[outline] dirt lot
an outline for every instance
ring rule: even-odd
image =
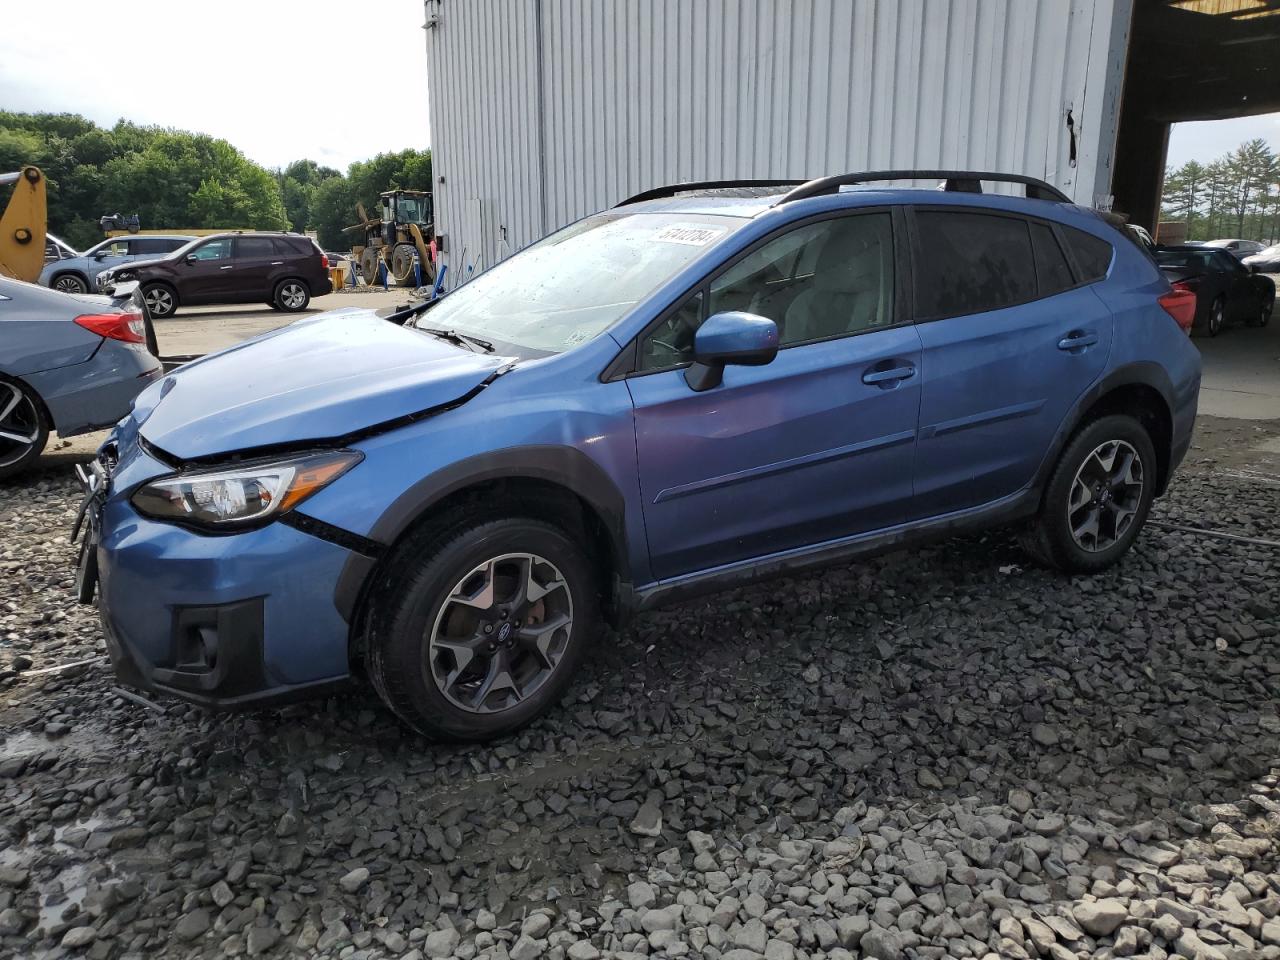
[[[1280,421],[1204,417],[1188,461],[1133,552],[1119,567],[1097,577],[1061,578],[1029,566],[1004,532],[743,590],[643,617],[622,635],[606,635],[564,705],[523,733],[491,746],[442,747],[407,734],[367,690],[271,712],[219,716],[166,699],[151,705],[125,697],[105,667],[95,613],[73,603],[69,526],[77,496],[66,469],[79,447],[57,451],[29,478],[0,486],[0,698],[0,956],[459,958],[721,957],[732,960],[832,957],[1280,957],[1280,658],[1280,548],[1184,531],[1183,526],[1280,541]],[[193,315],[175,319],[161,343],[225,335]]]

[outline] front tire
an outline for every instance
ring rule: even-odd
[[[1047,485],[1039,513],[1020,536],[1023,547],[1040,563],[1066,572],[1091,573],[1113,565],[1128,551],[1144,524],[1154,497],[1158,467],[1153,444],[1141,422],[1127,415],[1110,415],[1093,421],[1080,430],[1063,451]]]
[[[380,696],[404,722],[430,738],[481,742],[521,728],[551,707],[570,683],[596,631],[599,618],[597,588],[590,563],[581,548],[559,527],[533,519],[510,518],[486,521],[464,521],[441,532],[427,532],[411,538],[392,557],[370,603],[375,614],[368,637],[366,657],[369,675]]]
[[[153,283],[142,287],[142,294],[149,315],[154,319],[165,319],[174,315],[178,306],[178,297],[175,289],[164,283]]]
[[[1261,306],[1257,317],[1249,323],[1251,327],[1264,328],[1268,325],[1274,309],[1274,300],[1269,300]]]
[[[292,278],[281,281],[276,287],[273,298],[273,302],[277,309],[287,312],[300,312],[306,308],[310,300],[310,294],[308,286],[301,280]]]
[[[45,419],[41,403],[30,389],[23,384],[6,378],[0,378],[0,480],[19,474],[27,469],[42,453],[48,438],[48,424]]]

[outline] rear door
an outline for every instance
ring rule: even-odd
[[[269,300],[271,295],[269,278],[273,268],[273,262],[279,259],[276,255],[272,236],[237,236],[235,240],[235,281],[232,297],[236,300],[248,302]]]
[[[1078,399],[1105,370],[1112,337],[1112,317],[1090,286],[1108,270],[1114,252],[1108,243],[1081,231],[994,211],[953,207],[915,209],[913,220],[915,309],[923,353],[921,413],[915,470],[914,517],[933,517],[987,504],[1018,492],[1033,479],[1058,428]],[[1079,272],[1074,272],[1063,242],[1071,244],[1068,234],[1081,246]]]

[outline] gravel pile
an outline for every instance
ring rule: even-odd
[[[1280,958],[1280,723],[1279,550],[1150,528],[1126,562],[1104,575],[1067,580],[1027,566],[1008,535],[994,534],[722,595],[638,620],[623,636],[608,636],[562,708],[519,735],[489,746],[439,747],[407,734],[367,691],[274,712],[219,716],[163,699],[155,709],[120,696],[100,659],[46,675],[37,670],[102,654],[95,612],[73,604],[68,530],[76,490],[61,474],[0,488],[0,854],[0,956],[458,958],[720,957],[725,958],[1155,957]],[[1158,508],[1164,518],[1276,539],[1280,489],[1190,468]]]

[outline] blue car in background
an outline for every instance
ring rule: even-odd
[[[82,254],[55,260],[46,264],[38,279],[39,284],[67,293],[85,293],[98,291],[97,276],[108,268],[136,260],[161,257],[178,249],[195,238],[191,236],[169,235],[130,235],[105,239]]]
[[[90,529],[81,560],[82,596],[97,588],[113,666],[123,682],[218,707],[247,705],[324,692],[362,672],[401,719],[432,737],[483,740],[517,728],[548,708],[566,688],[603,618],[615,622],[660,603],[966,531],[1014,524],[1034,559],[1065,572],[1095,572],[1117,562],[1131,546],[1190,445],[1200,377],[1199,355],[1188,339],[1195,297],[1173,290],[1152,261],[1112,225],[1038,180],[993,174],[910,171],[838,176],[807,182],[684,185],[652,191],[560,230],[438,300],[382,317],[352,308],[305,319],[180,369],[144,391],[94,461],[84,505]],[[946,189],[866,188],[868,180],[942,179]],[[982,179],[1025,185],[1027,198],[982,193]]]
[[[162,364],[150,351],[141,297],[130,294],[115,298],[92,295],[64,296],[34,284],[0,277],[0,479],[11,477],[32,466],[44,450],[51,430],[65,438],[110,426],[127,414],[135,395],[162,374]]]

